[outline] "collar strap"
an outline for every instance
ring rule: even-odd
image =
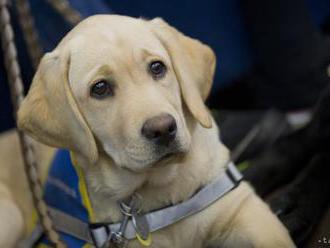
[[[158,210],[143,215],[148,224],[148,228],[151,233],[164,228],[201,211],[222,197],[237,186],[242,179],[242,175],[235,166],[233,162],[229,162],[225,173],[224,173],[201,189],[189,199],[181,203]],[[125,228],[122,229],[122,222],[110,224],[93,224],[91,225],[53,208],[49,208],[50,214],[53,218],[54,225],[57,230],[68,234],[92,244],[93,244],[97,247],[103,247],[108,242],[111,237],[119,235],[126,240],[133,239],[137,237],[136,229],[131,218],[126,219]],[[118,230],[123,230],[120,234]]]

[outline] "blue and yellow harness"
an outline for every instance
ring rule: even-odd
[[[49,170],[49,174],[44,189],[44,198],[48,206],[57,209],[74,217],[84,222],[89,223],[93,222],[94,218],[93,212],[85,183],[83,172],[79,166],[75,166],[71,158],[70,152],[66,150],[58,150],[55,155]],[[84,241],[64,233],[60,233],[60,238],[68,247],[79,248],[92,247]],[[42,236],[36,247],[48,247],[50,243],[45,236]]]
[[[146,213],[141,213],[138,211],[132,211],[134,207],[133,195],[128,206],[120,202],[121,210],[123,214],[123,221],[116,223],[95,223],[95,219],[92,207],[89,198],[82,169],[78,166],[76,166],[73,158],[69,151],[63,150],[58,150],[55,155],[49,171],[45,185],[44,198],[52,213],[53,221],[60,234],[60,238],[69,248],[82,248],[91,247],[90,244],[94,244],[98,247],[102,247],[110,242],[125,242],[129,240],[136,239],[140,242],[142,246],[149,246],[151,243],[151,233],[176,223],[183,219],[195,214],[209,206],[239,185],[242,176],[233,163],[228,160],[226,171],[220,175],[211,182],[200,189],[190,198],[185,201]],[[32,247],[49,247],[50,243],[44,234]],[[56,219],[53,214],[57,212],[57,217]],[[37,225],[36,217],[33,224]]]

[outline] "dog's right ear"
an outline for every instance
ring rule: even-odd
[[[90,163],[95,163],[98,158],[98,153],[96,143],[92,133],[79,109],[71,91],[68,78],[68,74],[70,65],[70,56],[69,51],[56,51],[46,54],[43,58],[34,77],[31,87],[28,94],[20,106],[18,113],[18,128],[26,132],[37,140],[48,145],[68,149],[81,155],[88,159]]]

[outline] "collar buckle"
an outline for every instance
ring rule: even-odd
[[[90,235],[94,244],[96,248],[126,248],[128,244],[128,240],[124,238],[123,234],[119,231],[117,232],[111,231],[108,224],[91,224],[89,230],[90,228]]]
[[[105,248],[109,247],[114,248],[126,248],[128,244],[128,240],[124,236],[129,220],[132,218],[133,214],[139,212],[138,202],[140,203],[138,196],[134,195],[129,199],[129,203],[119,202],[120,210],[124,217],[121,223],[118,231],[110,230],[109,225],[105,224],[96,224],[90,225],[90,232],[94,243],[97,248]]]

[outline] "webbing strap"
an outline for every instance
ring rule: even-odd
[[[59,210],[49,207],[49,211],[50,215],[54,221],[54,225],[56,229],[60,231],[87,242],[92,243],[91,233],[90,232],[89,228],[89,224],[82,221],[77,218],[71,216]]]
[[[181,220],[197,213],[201,211],[219,199],[238,185],[242,178],[242,176],[233,163],[231,161],[228,165],[226,172],[221,175],[216,179],[204,187],[189,199],[181,203],[155,211],[145,214],[151,233],[171,225]],[[53,220],[55,228],[60,231],[68,234],[92,244],[96,245],[96,247],[102,247],[107,241],[110,233],[119,231],[121,223],[107,224],[96,224],[92,229],[89,224],[60,211],[49,207],[50,214]],[[129,220],[123,236],[128,240],[136,238],[136,232],[131,219]]]

